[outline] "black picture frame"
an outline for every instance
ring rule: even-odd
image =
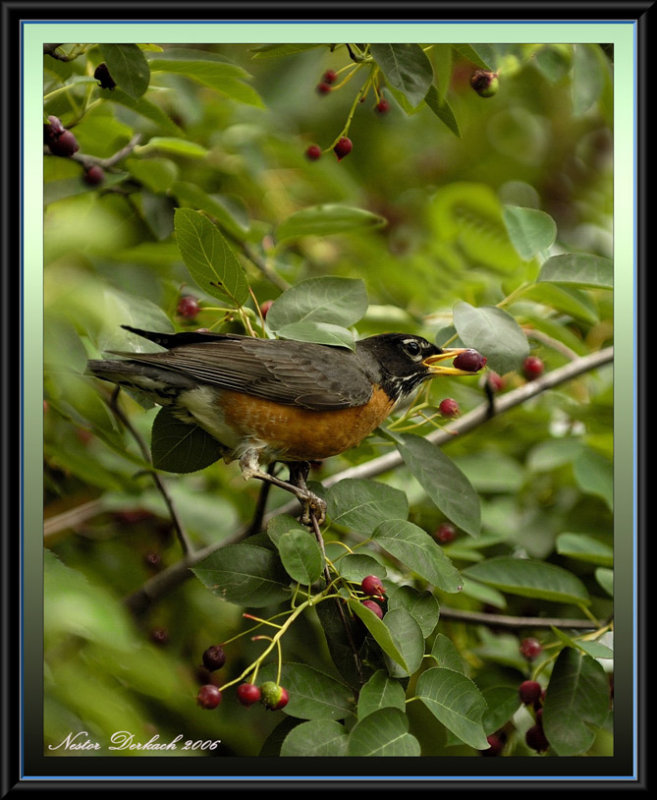
[[[440,789],[521,790],[536,788],[647,789],[647,623],[646,460],[647,436],[646,401],[647,352],[646,321],[648,246],[647,224],[649,157],[647,124],[653,91],[649,64],[650,22],[654,20],[653,2],[534,2],[412,2],[408,3],[324,2],[201,2],[100,2],[91,4],[67,0],[60,3],[2,1],[2,247],[0,336],[3,398],[1,418],[2,464],[2,666],[1,797],[23,791],[163,790],[240,791],[264,786],[282,790],[339,790],[343,788],[430,790]],[[59,759],[56,768],[26,742],[25,695],[40,695],[43,687],[26,681],[23,642],[25,593],[36,589],[24,582],[23,504],[31,501],[23,494],[21,429],[29,422],[23,414],[22,331],[32,323],[25,313],[22,271],[23,190],[22,67],[22,25],[31,20],[72,21],[82,18],[102,21],[165,18],[171,20],[254,18],[282,22],[298,19],[310,20],[312,14],[319,25],[322,20],[481,20],[493,24],[504,21],[597,20],[628,21],[636,30],[636,149],[635,153],[637,201],[636,236],[636,433],[635,446],[636,486],[637,606],[635,610],[636,661],[632,666],[633,687],[626,695],[635,706],[635,742],[619,742],[616,756],[583,766],[583,759],[545,759],[517,765],[510,759],[482,759],[468,766],[469,778],[460,777],[461,767],[442,766],[447,774],[439,780],[416,774],[407,760],[331,765],[308,760],[261,759],[255,775],[251,765],[241,764],[242,771],[252,773],[237,779],[219,779],[210,768],[199,773],[199,761],[194,759],[194,775],[187,775],[181,758],[166,766],[163,759],[113,759],[75,758]],[[120,780],[105,774],[121,772]],[[327,771],[344,773],[330,778]],[[539,762],[543,774],[535,775]]]

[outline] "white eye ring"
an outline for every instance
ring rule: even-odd
[[[421,346],[419,342],[415,339],[408,339],[403,341],[403,344],[407,353],[414,359],[417,360],[421,357]]]

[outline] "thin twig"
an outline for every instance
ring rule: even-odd
[[[86,521],[105,511],[105,507],[102,499],[95,499],[76,506],[61,513],[52,516],[44,520],[44,545],[48,546],[53,537],[58,533],[69,528],[75,528]]]
[[[86,168],[93,166],[98,166],[104,169],[109,169],[131,153],[139,143],[141,139],[141,134],[135,134],[125,146],[107,158],[103,158],[81,153],[74,153],[71,157],[71,159],[81,164]]]
[[[525,628],[548,628],[555,627],[562,628],[596,630],[604,626],[605,622],[586,619],[579,619],[534,617],[514,616],[490,613],[470,611],[440,606],[440,618],[454,620],[470,624],[481,624],[492,627]]]
[[[185,556],[193,555],[193,549],[166,485],[159,473],[153,467],[150,472],[158,490],[163,498],[169,512],[171,520]],[[144,440],[118,405],[118,398],[121,388],[117,386],[111,396],[109,406],[116,417],[126,428],[137,444],[145,461],[152,465],[152,460],[150,451]]]

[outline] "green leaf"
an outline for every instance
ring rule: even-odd
[[[296,726],[286,736],[281,746],[280,756],[285,757],[343,757],[347,755],[348,735],[344,725],[332,720],[312,720]]]
[[[564,284],[559,285],[551,282],[539,282],[527,288],[523,293],[523,299],[530,299],[590,324],[595,324],[598,320],[597,311],[591,297],[575,287],[569,287]]]
[[[301,321],[282,326],[276,332],[279,338],[310,342],[332,346],[345,347],[355,351],[355,338],[351,331],[343,327],[329,323],[306,321]]]
[[[136,148],[136,152],[141,155],[150,153],[153,151],[161,151],[184,157],[204,159],[210,152],[204,147],[195,142],[175,137],[152,137],[147,144]]]
[[[134,98],[140,98],[148,88],[150,80],[150,69],[147,61],[139,47],[135,44],[100,44],[99,46],[102,56],[115,83],[129,95]]]
[[[333,523],[363,534],[371,534],[381,522],[391,519],[405,519],[409,513],[408,500],[404,492],[381,483],[364,479],[345,479],[330,487],[326,495],[327,513]]]
[[[390,677],[382,670],[377,670],[361,688],[358,699],[357,712],[359,720],[383,708],[395,708],[403,712],[405,711],[405,692],[400,682]]]
[[[484,451],[471,455],[462,456],[454,459],[454,463],[460,468],[477,492],[494,493],[506,493],[519,491],[526,480],[525,470],[515,459],[502,453]]]
[[[445,592],[453,593],[460,590],[462,583],[460,574],[430,535],[414,524],[400,519],[389,519],[378,526],[374,532],[372,539],[392,556],[398,559],[409,568],[430,583]]]
[[[601,96],[604,85],[603,60],[601,51],[597,44],[578,43],[574,47],[572,90],[573,111],[575,115],[581,115],[590,109]]]
[[[403,93],[413,108],[418,106],[426,96],[433,80],[433,69],[431,63],[420,46],[414,43],[388,44],[373,43],[370,47],[371,54],[391,86]]]
[[[310,532],[294,529],[283,533],[276,542],[283,566],[292,579],[306,586],[313,584],[321,576],[323,564],[322,555],[318,543]]]
[[[587,254],[563,254],[550,257],[542,266],[537,281],[542,282],[551,282],[585,288],[612,289],[614,281],[613,268],[613,261],[604,257]]]
[[[555,565],[536,560],[499,556],[466,568],[464,574],[508,593],[558,602],[589,605],[590,598],[584,585],[576,576],[564,569]]]
[[[466,668],[466,664],[454,644],[446,635],[439,633],[436,637],[432,646],[431,655],[436,661],[438,666],[446,668],[465,674]]]
[[[582,533],[566,533],[559,534],[556,541],[557,552],[561,555],[605,567],[613,567],[613,548],[606,544],[592,537]]]
[[[387,591],[389,612],[398,608],[403,608],[407,610],[419,625],[424,638],[428,637],[435,629],[439,616],[439,603],[432,593],[425,591],[421,592],[410,586],[391,586]],[[369,574],[378,574],[375,572],[363,572],[362,575]]]
[[[495,686],[483,690],[482,694],[487,704],[487,709],[483,718],[483,724],[485,733],[489,735],[495,732],[504,726],[513,716],[521,705],[519,697],[518,691],[515,687],[501,686]]]
[[[289,578],[283,569],[277,554],[269,549],[259,546],[241,543],[227,545],[214,552],[191,570],[201,582],[215,594],[228,602],[251,607],[261,607],[286,600],[289,596]]]
[[[435,84],[437,91],[438,104],[442,105],[445,99],[450,84],[452,64],[452,44],[434,44],[429,54],[432,61],[435,75]],[[428,94],[432,93],[430,89]]]
[[[203,469],[221,458],[223,449],[220,443],[197,425],[184,423],[174,415],[169,408],[163,407],[158,413],[153,423],[151,438],[151,454],[155,468],[176,473],[189,473]]]
[[[310,720],[340,720],[352,715],[355,710],[354,690],[322,671],[304,663],[287,662],[282,667],[280,683],[288,690],[290,697],[284,712],[293,717]],[[259,673],[259,682],[276,679],[275,665],[271,664]]]
[[[154,123],[160,129],[164,132],[176,136],[185,134],[180,127],[174,123],[160,107],[142,97],[134,98],[118,86],[113,89],[102,89],[97,92],[102,99],[120,104],[128,108],[143,117]]]
[[[613,598],[614,592],[614,574],[612,569],[598,568],[595,572],[595,576],[598,583],[609,596]]]
[[[97,187],[93,187],[84,182],[81,174],[76,177],[50,181],[44,184],[43,198],[45,207],[65,198],[92,192],[97,191]],[[103,190],[116,186],[123,182],[129,176],[124,172],[106,175],[102,185]]]
[[[269,44],[257,46],[250,49],[253,54],[253,59],[259,59],[274,58],[292,55],[307,50],[326,46],[322,44],[287,43],[285,44]]]
[[[304,323],[317,323],[348,327],[359,321],[366,312],[368,300],[365,284],[361,279],[330,277],[316,277],[302,281],[281,294],[273,303],[267,315],[267,326],[275,333],[293,324]]]
[[[424,637],[420,626],[411,614],[403,606],[395,609],[388,610],[384,617],[384,623],[389,630],[396,647],[402,654],[408,669],[403,669],[391,660],[388,665],[388,669],[391,676],[400,678],[412,675],[420,668],[424,654]]]
[[[230,235],[239,241],[244,239],[249,229],[240,223],[226,206],[220,197],[208,194],[195,184],[184,181],[175,181],[171,187],[171,194],[176,197],[181,205],[186,204],[194,209],[205,211],[223,229]]]
[[[506,205],[503,210],[503,218],[512,243],[521,257],[528,261],[541,252],[548,249],[555,241],[557,233],[557,227],[552,217],[548,214],[537,209]]]
[[[174,221],[177,243],[184,261],[192,277],[202,290],[215,297],[227,301],[237,307],[241,306],[249,297],[248,285],[243,268],[222,234],[202,213],[187,208],[179,208],[175,210]]]
[[[408,668],[403,656],[394,641],[389,630],[383,621],[372,611],[366,607],[359,601],[351,597],[347,602],[351,610],[363,623],[383,652],[405,670]]]
[[[529,353],[529,347],[525,334],[512,316],[500,308],[489,306],[476,308],[463,300],[454,306],[454,323],[459,336],[466,346],[477,350],[488,358],[487,366],[500,374],[519,369]]]
[[[347,752],[347,756],[364,757],[416,757],[420,755],[421,749],[418,740],[408,732],[409,721],[405,713],[396,708],[384,708],[370,714],[358,721],[350,733]]]
[[[556,754],[560,756],[572,756],[585,754],[593,744],[598,729],[603,723],[609,711],[609,682],[603,667],[591,657],[567,646],[560,652],[553,669],[544,702],[542,721],[546,736]]]
[[[267,535],[276,546],[281,536],[285,533],[291,530],[308,533],[308,529],[303,526],[296,518],[288,514],[281,514],[273,517],[267,524]]]
[[[541,442],[530,450],[527,460],[527,468],[533,472],[540,472],[549,471],[571,463],[579,456],[585,447],[581,439],[573,437],[567,437],[548,440]]]
[[[457,137],[461,137],[460,129],[452,108],[445,98],[441,98],[436,87],[431,85],[425,98],[425,102],[430,109]]]
[[[346,580],[360,583],[365,576],[372,575],[383,578],[387,575],[387,569],[374,558],[369,555],[357,553],[348,553],[332,561],[338,570],[341,577]]]
[[[490,71],[495,71],[494,60],[494,51],[485,50],[485,47],[469,45],[470,44],[457,44],[453,46],[457,52],[480,68]]]
[[[439,721],[459,739],[475,749],[483,750],[489,747],[483,725],[483,716],[486,710],[486,702],[476,685],[468,678],[456,671],[441,667],[435,667],[427,670],[420,675],[416,687],[416,695]]]
[[[181,48],[173,48],[149,60],[151,72],[163,72],[180,74],[240,102],[258,107],[264,107],[264,103],[254,88],[243,81],[250,77],[248,72],[239,66],[228,62],[221,56],[205,51]]]
[[[334,204],[324,204],[319,206],[308,207],[292,214],[280,223],[276,230],[276,237],[279,242],[304,236],[327,236],[352,232],[358,230],[372,230],[387,224],[387,220],[381,216],[360,208]]]
[[[479,498],[469,480],[453,461],[443,454],[441,450],[423,438],[413,434],[405,434],[397,445],[401,455],[412,474],[439,509],[458,527],[473,536],[477,536],[480,532],[481,522]]]
[[[176,179],[178,174],[178,167],[175,162],[165,158],[151,158],[145,159],[131,158],[126,160],[125,164],[127,168],[134,177],[147,188],[156,193],[165,193],[172,185]]]
[[[552,45],[547,45],[537,51],[534,57],[534,64],[549,82],[556,83],[567,75],[571,66],[572,54],[566,49],[570,46],[561,44],[556,44]]]
[[[573,464],[575,480],[582,491],[599,497],[606,503],[610,510],[613,510],[614,488],[613,465],[608,459],[587,447],[576,459]]]

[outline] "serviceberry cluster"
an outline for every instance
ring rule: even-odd
[[[60,119],[53,115],[49,115],[47,123],[44,123],[44,143],[52,155],[69,158],[79,151],[79,144],[74,134],[64,127]],[[103,169],[97,165],[84,165],[83,179],[89,186],[97,186],[103,182],[105,175]]]

